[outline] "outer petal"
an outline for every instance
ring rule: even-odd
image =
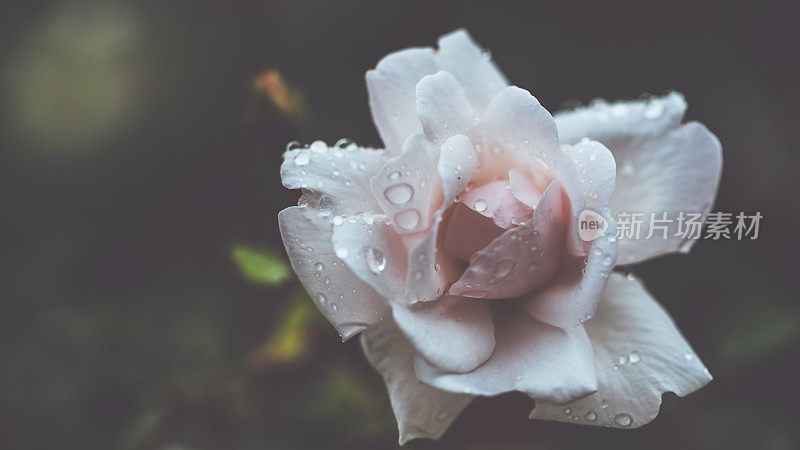
[[[534,318],[558,327],[572,327],[580,325],[591,318],[594,314],[616,260],[618,248],[616,235],[616,227],[611,217],[607,214],[604,219],[610,224],[605,234],[594,240],[586,258],[565,258],[553,282],[543,289],[533,293],[523,300],[523,306]]]
[[[560,152],[558,145],[558,134],[554,120],[550,114],[527,90],[512,86],[503,89],[492,99],[478,125],[482,138],[482,146],[479,156],[481,160],[482,168],[479,179],[474,180],[478,185],[483,184],[499,176],[504,177],[510,168],[516,168],[537,177],[533,182],[542,192],[555,175],[555,155]]]
[[[435,299],[443,292],[445,287],[456,277],[456,262],[442,252],[436,252],[437,248],[442,248],[444,243],[440,243],[439,230],[445,211],[473,177],[477,167],[477,159],[471,142],[466,136],[458,135],[450,138],[442,145],[438,167],[443,193],[442,204],[432,219],[430,229],[424,239],[411,248],[408,258],[407,299],[425,301]]]
[[[371,328],[362,335],[361,343],[368,360],[384,378],[398,425],[400,445],[415,438],[423,438],[438,439],[446,430],[460,413],[471,401],[473,397],[467,395],[448,393],[420,383],[413,373],[412,359],[413,349],[393,323],[388,322],[379,326]]]
[[[304,189],[313,191],[312,198],[319,200],[324,199],[321,209],[324,215],[350,215],[362,212],[380,212],[380,208],[371,193],[369,179],[378,172],[386,159],[383,150],[361,148],[354,145],[344,148],[330,148],[321,141],[317,141],[308,148],[290,150],[284,153],[281,169],[281,177],[284,186],[291,189]]]
[[[439,38],[439,50],[437,57],[442,69],[452,74],[459,82],[463,88],[468,100],[476,111],[483,111],[493,96],[508,84],[502,73],[491,61],[488,53],[481,49],[472,39],[466,30],[460,29]]]
[[[596,316],[584,325],[593,345],[600,387],[596,393],[572,403],[566,408],[538,402],[530,417],[574,422],[576,417],[582,424],[605,425],[621,428],[635,428],[650,422],[658,415],[662,393],[670,391],[684,397],[712,380],[709,373],[678,330],[670,317],[637,280],[614,274],[610,279]]]
[[[495,345],[494,326],[488,302],[452,296],[444,296],[432,302],[419,303],[406,307],[400,306],[393,308],[393,315],[397,324],[415,348],[427,361],[444,370],[455,372],[467,372],[476,368],[490,357]]]
[[[712,207],[721,176],[722,156],[720,141],[704,126],[696,122],[691,122],[670,132],[657,141],[652,141],[634,155],[621,157],[623,165],[617,183],[617,189],[608,206],[615,215],[621,212],[644,213],[641,230],[640,239],[620,239],[620,264],[631,264],[664,254],[678,251],[687,253],[696,240],[678,237],[678,217],[680,212],[702,214],[704,218]],[[650,227],[650,213],[655,213],[658,219],[665,211],[672,222],[668,225],[667,239],[663,239],[662,231],[655,230],[654,236],[646,240]]]
[[[450,287],[450,294],[478,298],[511,298],[523,295],[548,283],[552,278],[558,266],[564,243],[564,230],[566,223],[562,201],[563,196],[560,182],[556,180],[548,187],[529,221],[504,233],[484,249],[475,253],[469,267],[457,282]]]
[[[345,340],[371,325],[390,315],[388,308],[373,289],[355,276],[349,268],[335,256],[331,243],[332,228],[327,218],[320,217],[317,211],[310,207],[289,207],[278,214],[280,231],[288,255],[295,272],[320,311],[334,326]]]
[[[511,391],[521,391],[534,398],[556,403],[567,403],[597,390],[597,380],[592,358],[592,348],[583,327],[577,327],[566,330],[540,323],[513,307],[496,316],[496,348],[490,359],[472,372],[461,374],[443,372],[429,364],[421,357],[415,355],[414,368],[418,380],[437,388],[452,392],[488,396],[492,396]]]
[[[432,198],[437,187],[436,183],[430,182],[437,174],[437,167],[439,152],[427,141],[421,132],[411,136],[405,143],[403,153],[387,162],[380,172],[370,180],[372,194],[388,217],[393,218],[393,225],[398,232],[403,234],[421,231],[428,228],[430,219]]]
[[[610,149],[616,161],[617,168],[616,189],[608,206],[615,217],[621,212],[646,214],[642,229],[643,237],[648,235],[649,214],[667,212],[670,219],[675,219],[678,212],[706,214],[713,204],[721,173],[721,147],[717,138],[698,122],[679,126],[687,105],[683,96],[677,93],[671,93],[665,97],[644,102],[597,103],[589,107],[556,114],[561,142],[575,143],[584,137],[600,141]],[[675,251],[688,252],[695,241],[675,237],[675,222],[669,232],[669,239],[642,239],[620,242],[620,264],[630,264]]]
[[[333,228],[332,243],[336,256],[343,261],[357,277],[370,286],[387,302],[405,303],[405,283],[407,268],[407,251],[401,239],[385,216],[365,215],[349,218]]]
[[[435,73],[440,70],[432,48],[409,48],[388,55],[381,60],[375,69],[367,72],[366,77],[370,107],[375,124],[389,154],[396,155],[400,153],[406,139],[413,134],[423,130],[416,113],[416,85],[424,76]]]
[[[460,134],[469,136],[474,120],[474,115],[471,107],[467,101],[462,88],[451,74],[442,71],[432,75],[425,76],[418,84],[416,89],[417,97],[417,113],[426,137],[435,145],[441,145],[451,136]]]

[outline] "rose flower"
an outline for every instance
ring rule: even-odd
[[[711,380],[710,374],[664,310],[636,278],[612,272],[616,264],[627,265],[672,252],[687,252],[693,241],[675,236],[675,223],[648,239],[619,238],[614,220],[620,212],[708,213],[715,196],[721,172],[721,146],[716,137],[698,122],[681,123],[687,104],[679,93],[642,101],[596,104],[552,116],[528,91],[508,84],[500,71],[463,29],[440,38],[437,48],[411,48],[387,55],[366,76],[371,111],[385,149],[364,148],[343,141],[331,147],[321,141],[286,151],[280,177],[287,188],[304,190],[299,203],[278,213],[280,229],[292,266],[318,308],[346,340],[360,332],[364,353],[386,382],[402,443],[417,437],[438,438],[475,396],[491,396],[518,390],[536,401],[531,417],[629,429],[648,423],[657,415],[664,391],[686,396]],[[592,217],[590,230],[581,229],[584,217]]]

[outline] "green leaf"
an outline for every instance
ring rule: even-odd
[[[241,273],[251,282],[267,286],[275,286],[280,284],[289,279],[291,274],[290,268],[284,258],[280,256],[277,252],[270,250],[261,250],[245,245],[235,245],[231,251],[231,258],[238,267]]]

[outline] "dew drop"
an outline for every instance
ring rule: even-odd
[[[412,186],[406,183],[401,183],[390,186],[384,190],[384,197],[392,203],[397,205],[404,204],[410,201],[413,196],[414,191]]]
[[[389,174],[388,177],[389,180],[394,180],[398,179],[401,175],[399,171],[394,171]]]
[[[687,361],[690,361],[694,359],[694,355],[691,353],[686,353],[685,352],[684,357]]]
[[[335,250],[335,252],[336,256],[342,259],[347,257],[349,253],[347,249],[343,247],[340,247]]]
[[[498,263],[495,275],[497,278],[504,277],[509,274],[514,267],[515,264],[513,260],[509,258],[505,258]]]
[[[302,151],[295,156],[293,161],[295,165],[302,166],[306,165],[309,163],[310,159],[310,155],[306,151]]]
[[[641,360],[641,356],[638,354],[639,353],[635,351],[631,353],[628,358],[631,364],[635,364],[639,362]]]
[[[621,414],[617,414],[614,418],[614,422],[618,425],[623,427],[627,427],[631,425],[632,423],[632,419],[630,415],[626,413],[619,413]]]
[[[298,199],[297,206],[301,208],[306,208],[308,205],[308,201],[306,197],[304,196],[302,196]]]
[[[405,230],[412,230],[419,224],[420,220],[420,216],[419,212],[414,209],[408,209],[398,213],[394,216],[394,220],[396,224],[400,227]]]
[[[286,151],[289,151],[294,150],[300,148],[301,144],[297,141],[292,141],[288,143],[286,147]]]
[[[380,250],[372,248],[367,248],[364,250],[365,258],[369,268],[373,273],[377,274],[385,270],[387,263],[386,257],[384,255]]]
[[[324,266],[321,262],[317,262],[315,265],[315,269],[318,271],[322,271],[324,268]]]
[[[329,216],[333,207],[332,200],[326,196],[322,196],[319,201],[319,210],[321,216]]]
[[[318,140],[312,143],[309,147],[311,151],[318,153],[322,153],[326,152],[328,148],[326,143],[324,141]]]
[[[567,407],[563,409],[564,414],[568,415],[571,414],[571,409]]]
[[[332,221],[335,226],[338,226],[342,224],[344,220],[343,219],[342,217],[337,215],[336,217],[335,215]]]
[[[608,400],[605,400],[605,399],[601,401],[601,407],[604,409],[608,408],[609,404]]]
[[[597,419],[597,414],[592,410],[591,410],[587,412],[585,416],[584,416],[586,420],[593,422]]]
[[[482,212],[486,210],[487,208],[487,204],[485,200],[483,199],[479,199],[475,202],[474,206],[476,211],[478,212]]]
[[[325,296],[321,294],[320,294],[318,298],[319,302],[322,304],[324,304],[327,300]]]

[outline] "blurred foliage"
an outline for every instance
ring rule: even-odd
[[[302,123],[306,116],[307,112],[307,107],[303,94],[296,88],[290,85],[277,69],[267,69],[256,77],[253,81],[253,86],[258,94],[262,95],[268,99],[280,112],[296,124]]]
[[[231,258],[237,265],[242,273],[249,281],[268,286],[277,285],[289,279],[291,275],[289,266],[284,258],[274,251],[264,251],[243,245],[235,245],[231,252]]]
[[[726,325],[726,330],[719,338],[719,344],[718,357],[721,363],[728,366],[755,364],[774,356],[793,344],[797,345],[800,338],[800,318],[796,312],[788,308],[766,302],[761,302],[757,305],[753,305],[730,318]]]

